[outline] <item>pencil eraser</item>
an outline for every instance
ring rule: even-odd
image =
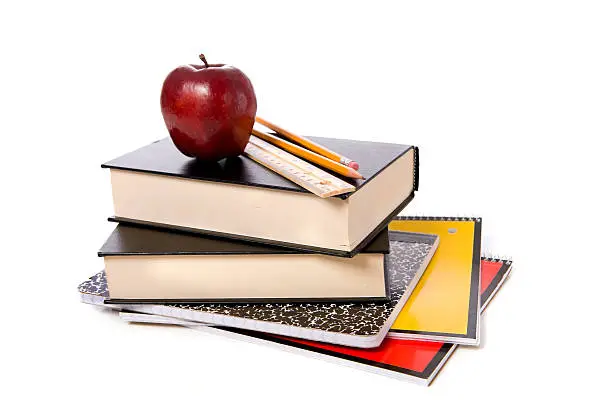
[[[351,161],[348,166],[353,169],[355,170],[359,170],[359,164],[357,162],[353,161]]]

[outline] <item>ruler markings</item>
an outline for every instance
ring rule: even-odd
[[[354,191],[354,186],[289,153],[260,139],[255,136],[251,136],[249,143],[245,149],[245,153],[248,157],[321,197],[328,197]]]

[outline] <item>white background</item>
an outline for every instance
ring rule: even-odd
[[[0,83],[2,207],[0,294],[2,314],[2,398],[6,405],[60,402],[64,405],[227,405],[464,405],[487,404],[512,405],[531,401],[604,403],[609,372],[608,330],[610,321],[610,187],[609,140],[612,133],[612,10],[607,1],[423,1],[399,6],[400,2],[303,2],[169,2],[165,5],[107,0],[103,2],[17,2],[0,6]],[[414,144],[421,146],[421,188],[406,214],[483,216],[485,250],[515,259],[514,273],[487,310],[482,348],[457,351],[431,388],[422,387],[266,347],[221,338],[186,329],[127,325],[115,315],[79,303],[76,285],[103,267],[95,253],[113,227],[104,220],[112,211],[109,177],[99,164],[166,135],[158,105],[163,77],[179,64],[196,63],[199,52],[205,52],[210,62],[236,65],[251,78],[258,96],[259,114],[303,134]]]

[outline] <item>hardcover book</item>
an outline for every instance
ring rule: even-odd
[[[254,330],[269,333],[363,348],[378,346],[387,333],[390,327],[421,277],[438,245],[438,237],[433,235],[398,232],[389,232],[390,251],[387,255],[389,298],[388,302],[272,304],[218,304],[182,303],[161,305],[157,304],[123,304],[114,306],[127,310],[181,318],[221,326]],[[103,305],[108,295],[108,289],[105,273],[100,272],[79,286],[82,302],[98,305]]]
[[[320,198],[263,166],[243,156],[214,163],[202,163],[181,154],[167,137],[102,165],[110,170],[115,214],[111,220],[127,223],[135,223],[241,239],[339,256],[352,257],[370,242],[413,197],[418,185],[418,148],[410,146],[384,143],[322,138],[312,138],[312,140],[359,162],[364,180],[344,179],[357,189],[353,192],[329,198]]]
[[[386,301],[388,297],[385,273],[385,253],[389,252],[388,231],[384,230],[359,254],[352,258],[347,258],[300,252],[292,249],[210,237],[202,235],[164,231],[156,228],[118,225],[98,253],[104,260],[110,300],[115,303],[138,302],[166,303],[181,302],[266,302],[270,303],[289,302],[329,302]]]
[[[301,353],[383,375],[426,385],[430,384],[459,345],[451,343],[409,340],[387,337],[379,347],[370,349],[358,349],[260,333],[250,331],[210,326],[200,323],[169,317],[124,311],[120,313],[121,318],[129,322],[178,325],[213,333],[225,335],[238,339],[279,346],[285,350]],[[480,313],[484,311],[510,273],[512,265],[511,261],[491,258],[481,258],[481,284],[480,288],[481,298]]]

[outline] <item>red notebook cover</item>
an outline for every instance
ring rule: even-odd
[[[206,324],[190,323],[185,325],[197,329],[228,332],[229,335],[238,335],[245,339],[253,339],[303,352],[329,360],[385,375],[424,384],[430,384],[452,353],[459,345],[450,343],[390,338],[386,338],[378,348],[355,348],[280,336],[239,329],[207,326]],[[481,263],[481,313],[507,278],[512,266],[511,261],[487,258],[482,258]],[[129,322],[149,322],[181,325],[182,319],[166,318],[162,321],[158,320],[154,321],[142,314],[130,314]]]
[[[252,337],[320,354],[329,357],[338,358],[361,365],[368,370],[384,370],[377,373],[388,373],[393,376],[428,384],[430,383],[458,345],[449,343],[386,338],[379,347],[367,349],[354,348],[298,339],[246,331],[221,328],[217,328],[231,331],[238,334]],[[510,271],[512,263],[504,260],[485,258],[481,259],[481,313],[500,287]]]

